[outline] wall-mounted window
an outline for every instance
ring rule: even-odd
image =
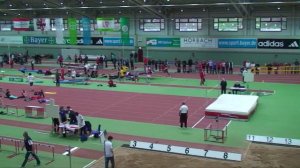
[[[287,18],[285,17],[259,17],[257,18],[256,19],[256,29],[258,29],[263,32],[276,32],[284,30],[288,29],[287,28]]]
[[[241,18],[214,18],[214,29],[219,31],[222,32],[232,32],[237,31],[243,29],[243,19]]]
[[[11,31],[12,29],[12,21],[0,21],[0,25],[1,31]]]
[[[144,31],[147,32],[160,32],[160,31],[165,29],[165,20],[163,19],[140,19],[139,24],[139,29]]]
[[[196,18],[181,18],[179,19],[175,19],[175,29],[183,32],[197,32],[197,31],[202,29],[202,19]]]

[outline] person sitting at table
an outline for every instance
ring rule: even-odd
[[[237,92],[241,89],[238,89],[242,87],[241,86],[239,82],[240,81],[236,81],[233,86],[232,92],[233,94],[237,94]]]
[[[110,80],[109,78],[108,85],[110,87],[116,87],[116,85],[111,78]]]
[[[77,124],[78,123],[76,115],[76,112],[72,110],[70,106],[67,106],[67,110],[66,111],[68,112],[65,112],[69,114],[69,123],[72,124]]]
[[[60,106],[59,111],[59,118],[60,126],[62,123],[62,125],[66,124],[67,122],[67,117],[66,112],[64,108],[64,106]],[[61,129],[61,133],[62,133],[65,138],[66,136],[66,128],[63,126],[64,127],[59,126]]]

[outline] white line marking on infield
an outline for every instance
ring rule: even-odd
[[[231,119],[226,125],[225,127],[228,127],[230,125],[231,121]]]
[[[204,115],[199,121],[195,123],[192,127],[193,128],[202,121],[205,117]]]
[[[75,147],[70,149],[70,153],[71,153],[74,152],[74,151],[79,149],[79,147]],[[69,153],[68,151],[67,151],[62,154],[63,155],[68,155]]]
[[[93,161],[83,167],[84,168],[88,168],[94,164],[97,160],[93,160]]]
[[[50,132],[48,131],[38,130],[34,132],[37,132],[35,133],[44,134],[50,134]]]

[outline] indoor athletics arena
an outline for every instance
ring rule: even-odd
[[[300,145],[299,123],[300,113],[299,105],[300,77],[300,1],[286,0],[0,0],[0,168],[109,168],[249,168],[268,168],[272,167],[289,168],[299,167]]]

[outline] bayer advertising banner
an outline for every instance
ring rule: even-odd
[[[180,46],[186,48],[218,48],[218,39],[216,38],[209,38],[193,37],[185,37],[180,39]]]
[[[255,39],[240,39],[236,38],[238,39],[219,39],[218,42],[218,48],[256,48],[257,46],[257,40]]]

